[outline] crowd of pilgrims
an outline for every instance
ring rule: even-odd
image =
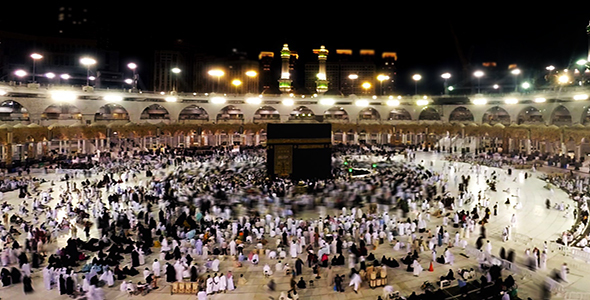
[[[0,243],[2,269],[0,273],[3,287],[22,282],[25,293],[32,292],[31,271],[42,269],[44,288],[73,296],[85,295],[87,299],[104,299],[104,287],[112,287],[121,281],[120,289],[130,293],[157,288],[160,276],[167,282],[187,280],[201,283],[199,300],[211,294],[231,290],[247,281],[242,276],[236,284],[231,271],[237,272],[242,264],[259,264],[261,255],[286,261],[293,260],[291,264],[278,262],[273,270],[300,276],[305,265],[318,275],[323,267],[328,273],[328,281],[337,291],[344,290],[342,281],[346,272],[337,273],[331,266],[347,266],[351,287],[357,292],[369,261],[375,266],[399,267],[399,262],[393,257],[374,258],[371,251],[381,244],[391,244],[408,271],[417,276],[422,269],[419,254],[428,250],[435,262],[452,265],[454,257],[449,248],[453,246],[465,246],[470,235],[479,227],[480,235],[485,239],[485,225],[490,215],[489,207],[484,211],[477,205],[472,211],[460,210],[463,203],[477,197],[464,188],[456,199],[448,194],[449,175],[436,173],[410,159],[402,162],[392,162],[390,154],[378,157],[390,167],[377,168],[371,175],[355,178],[344,175],[327,180],[291,181],[287,179],[270,181],[266,175],[264,154],[254,151],[245,153],[219,153],[205,157],[188,157],[168,155],[126,157],[103,161],[90,172],[97,175],[76,182],[69,180],[49,186],[41,186],[41,192],[33,195],[26,191],[25,200],[16,209],[5,202]],[[297,212],[301,207],[310,208],[316,205],[331,208],[339,213],[312,219],[298,218]],[[220,255],[230,255],[233,266],[224,272],[220,269]],[[443,226],[429,226],[431,216],[443,218]],[[389,208],[399,207],[402,215],[388,214]],[[146,267],[146,255],[156,257],[150,266]],[[340,165],[340,157],[336,152],[334,166]],[[143,274],[138,283],[127,280]],[[288,296],[295,297],[295,283]],[[462,183],[466,186],[470,180],[463,176]],[[67,240],[61,244],[57,241],[65,236]],[[266,275],[270,267],[266,264],[264,268]],[[268,287],[274,291],[272,279]],[[477,200],[485,201],[480,193]]]

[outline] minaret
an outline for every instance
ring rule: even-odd
[[[292,90],[292,81],[290,78],[289,65],[291,56],[291,52],[288,47],[288,44],[284,44],[281,53],[282,66],[281,71],[281,77],[279,80],[279,89],[281,92],[288,93]]]
[[[590,22],[589,25],[586,27],[588,39],[588,57],[587,61],[590,61]]]
[[[327,80],[326,71],[326,63],[328,52],[328,50],[322,45],[320,49],[316,49],[315,48],[314,53],[318,54],[319,68],[318,75],[317,73],[316,88],[317,92],[321,94],[326,92],[328,89],[328,85],[329,81]]]

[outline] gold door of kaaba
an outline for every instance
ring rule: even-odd
[[[274,170],[276,175],[283,177],[288,176],[292,173],[293,169],[292,163],[293,159],[293,145],[276,145],[274,149]]]

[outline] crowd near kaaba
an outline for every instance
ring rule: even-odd
[[[382,299],[444,299],[451,294],[494,299],[517,299],[518,279],[504,273],[485,257],[493,251],[485,226],[497,216],[497,203],[490,203],[488,193],[496,192],[496,182],[520,176],[500,169],[484,169],[486,158],[445,162],[442,171],[434,171],[431,165],[418,160],[414,150],[382,147],[340,146],[333,149],[331,179],[293,180],[267,177],[264,149],[254,148],[230,151],[220,148],[201,154],[168,150],[149,153],[126,151],[84,162],[84,169],[70,169],[72,161],[57,165],[58,172],[36,176],[30,173],[4,174],[0,189],[5,193],[18,193],[21,200],[17,206],[3,199],[0,240],[2,285],[13,289],[20,286],[25,293],[44,292],[32,289],[32,277],[43,281],[43,289],[81,299],[105,299],[106,290],[115,289],[131,295],[145,294],[181,282],[198,282],[197,299],[211,299],[221,293],[230,293],[248,284],[244,269],[259,265],[266,280],[265,291],[275,299],[298,299],[302,291],[322,283],[333,287],[334,293],[357,292],[361,289],[383,287]],[[411,294],[403,295],[393,289],[393,268],[414,277],[439,265],[450,265],[450,272]],[[555,186],[570,190],[576,199],[584,199],[588,178],[548,178]],[[469,269],[453,269],[454,258],[468,247],[476,247],[481,254]],[[562,208],[586,225],[588,216],[587,206]],[[292,278],[289,288],[278,289],[274,279],[279,275]],[[535,268],[544,268],[542,252],[527,253],[537,261]],[[586,247],[588,231],[576,232],[576,242]],[[476,179],[487,183],[475,193],[468,185]],[[509,240],[511,229],[508,225],[503,235]],[[385,248],[387,253],[376,257],[376,250]],[[562,271],[554,279],[567,280]],[[453,286],[445,291],[437,287],[448,284]],[[450,185],[458,187],[458,193],[451,192]],[[508,198],[506,205],[519,205]],[[363,169],[363,176],[353,176]]]

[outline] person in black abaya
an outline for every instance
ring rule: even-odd
[[[21,282],[21,275],[22,277],[20,270],[15,267],[14,266],[11,270],[12,284],[16,284]]]
[[[65,281],[66,289],[66,293],[69,295],[73,295],[74,293],[74,282],[72,277],[70,276],[68,276]],[[24,280],[23,278],[23,282],[24,284]]]
[[[28,294],[33,292],[32,283],[32,281],[30,277],[28,276],[24,276],[22,281],[23,283],[23,289],[25,294]]]
[[[198,278],[198,274],[197,269],[195,265],[193,265],[190,270],[190,281],[192,282],[196,282]]]
[[[176,272],[174,266],[170,265],[172,264],[167,263],[166,266],[166,282],[175,282],[176,280]]]
[[[296,274],[297,276],[302,274],[302,269],[303,261],[299,258],[298,257],[295,263]]]
[[[180,260],[181,258],[181,253],[179,247],[180,246],[176,246],[173,251],[173,256],[175,260]]]
[[[9,286],[12,284],[11,274],[9,270],[5,268],[4,267],[0,273],[0,277],[2,282],[2,286],[4,287]]]
[[[132,266],[134,267],[138,267],[140,265],[139,262],[139,254],[135,248],[131,253]]]
[[[66,284],[65,280],[63,276],[63,274],[61,274],[59,278],[59,289],[60,295],[62,295],[66,294]]]

